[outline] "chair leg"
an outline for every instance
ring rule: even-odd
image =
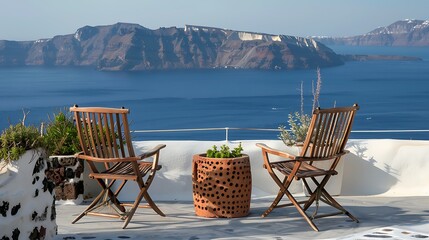
[[[319,199],[318,192],[321,192],[321,195],[326,198],[327,201],[323,201],[327,204],[339,210],[350,218],[354,221],[358,223],[360,221],[350,213],[340,204],[327,192],[325,188],[324,188],[330,177],[330,175],[327,175],[320,183],[314,178],[312,178],[312,181],[316,184],[317,188],[313,191],[312,192],[310,197],[308,201],[303,208],[305,212],[308,209],[314,201],[318,201]]]
[[[315,185],[316,185],[316,189],[312,191],[311,190],[308,184],[304,178],[303,180],[310,194],[310,196],[307,202],[304,206],[303,208],[305,212],[311,205],[312,205],[314,201],[318,201],[319,199],[319,194],[320,192],[324,187],[327,183],[330,177],[330,175],[328,175],[324,177],[320,183],[315,179],[317,178],[311,177],[311,178]]]
[[[141,189],[133,205],[127,214],[127,216],[123,225],[122,228],[125,229],[131,220],[140,202],[144,195],[147,190],[148,189]]]
[[[280,202],[284,195],[284,193],[280,190],[277,196],[274,200],[270,207],[262,214],[262,217],[265,217],[269,215],[278,204]]]
[[[104,195],[105,195],[106,189],[102,189],[104,190],[100,192],[100,193],[92,202],[81,214],[72,221],[72,224],[76,223],[79,220],[89,212],[93,210],[93,209]]]
[[[324,189],[322,189],[322,193],[326,199],[327,198],[329,201],[329,205],[336,208],[341,211],[350,218],[357,223],[359,223],[359,220],[349,212],[340,204]]]
[[[125,213],[125,209],[121,204],[121,202],[117,199],[117,195],[111,191],[110,187],[112,186],[113,182],[112,182],[107,186],[105,182],[101,179],[96,179],[99,184],[102,188],[102,190],[99,194],[84,211],[77,216],[72,222],[72,224],[76,223],[79,220],[84,216],[91,212],[95,209],[109,202],[113,203],[113,205],[117,207],[117,209],[123,213]],[[102,200],[103,196],[106,199]]]
[[[111,181],[109,185],[107,187],[106,185],[101,179],[97,179],[99,183],[103,188],[107,190],[107,195],[110,199],[110,203],[111,201],[118,209],[119,210],[123,213],[126,211],[124,207],[121,204],[121,203],[117,197],[117,194],[113,193],[113,192],[110,188],[116,180]]]
[[[280,185],[280,181],[276,181],[276,183],[278,182],[280,188],[279,192],[277,196],[271,205],[262,216],[263,217],[267,216],[278,204],[283,197],[285,195],[286,195],[297,210],[304,218],[312,228],[315,231],[319,231],[319,230],[312,220],[311,220],[300,205],[300,204],[293,196],[288,190],[289,185],[290,187],[291,181],[288,181],[288,179],[286,176],[285,178]]]
[[[131,220],[143,197],[144,197],[147,202],[152,209],[161,216],[165,217],[165,215],[157,206],[151,198],[147,192],[148,188],[144,187],[143,187],[139,193],[131,208],[127,214],[127,216],[123,225],[122,228],[125,229]]]
[[[140,188],[142,189],[146,189],[143,196],[149,205],[155,212],[161,216],[165,217],[165,214],[160,210],[147,192],[154,178],[155,174],[155,172],[151,172],[145,182],[141,181],[139,184]]]
[[[143,195],[146,201],[155,212],[161,216],[165,217],[165,214],[159,209],[155,203],[151,198],[147,192],[147,190],[146,190]]]
[[[285,194],[289,199],[295,207],[297,210],[304,218],[313,229],[313,230],[318,232],[319,230],[312,220],[310,219],[303,209],[299,204],[298,202],[288,190],[286,190]]]
[[[117,189],[115,193],[115,196],[118,196],[120,192],[123,188],[127,182],[127,180],[123,180],[119,187]]]

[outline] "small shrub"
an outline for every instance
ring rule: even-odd
[[[37,127],[31,126],[25,126],[24,122],[14,125],[10,125],[8,129],[4,129],[0,137],[1,147],[0,154],[0,158],[8,162],[14,160],[18,160],[20,156],[28,150],[37,148],[42,147],[42,138]]]
[[[215,145],[210,149],[208,149],[206,153],[206,157],[215,158],[230,158],[241,157],[243,149],[240,142],[240,144],[237,147],[232,150],[226,145],[225,144],[221,146],[220,145],[220,150],[218,150],[216,145]]]
[[[279,126],[280,132],[279,137],[287,146],[291,146],[297,143],[304,142],[304,141],[306,137],[311,120],[310,116],[305,114],[301,114],[298,112],[293,113],[295,114],[289,114],[288,117],[288,121],[290,128],[289,132],[284,125]]]
[[[44,144],[47,150],[50,155],[67,155],[74,154],[80,151],[80,145],[77,132],[77,129],[74,123],[72,115],[60,111],[59,113],[55,114],[53,120],[49,123],[46,128],[46,132],[44,136]]]
[[[301,82],[301,87],[300,91],[301,97],[301,108],[300,112],[288,113],[288,123],[290,128],[288,130],[284,125],[280,125],[279,128],[280,133],[278,137],[288,146],[291,146],[300,143],[304,142],[306,137],[311,120],[311,116],[304,113],[304,102],[303,85]],[[316,87],[312,87],[313,101],[312,112],[319,106],[319,100],[321,89],[322,80],[321,77],[320,70],[318,67],[317,72],[317,76]]]

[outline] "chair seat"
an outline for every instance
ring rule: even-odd
[[[89,176],[91,178],[98,178],[117,179],[136,180],[137,178],[134,171],[133,170],[132,164],[129,162],[119,162],[114,165],[108,169],[102,172],[98,173],[90,173]],[[139,171],[143,178],[151,169],[152,165],[152,163],[151,162],[140,162],[138,166],[139,166]],[[162,167],[161,165],[157,165],[157,170],[161,169]]]
[[[316,167],[305,162],[302,162],[300,167],[295,177],[299,179],[300,178],[312,177],[328,175],[336,175],[338,171],[332,170],[326,170],[319,168]],[[293,169],[295,162],[273,162],[275,163],[271,163],[272,168],[276,169],[285,175],[290,175]]]

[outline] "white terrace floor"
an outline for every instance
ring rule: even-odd
[[[266,218],[260,217],[270,203],[272,198],[252,200],[250,216],[239,218],[227,218],[209,219],[195,216],[192,202],[186,201],[156,202],[166,215],[166,217],[159,216],[150,209],[139,209],[127,229],[123,230],[121,220],[89,216],[83,218],[75,224],[71,224],[72,219],[85,208],[87,203],[80,205],[57,205],[58,239],[187,239],[191,240],[204,239],[273,239],[277,240],[286,239],[429,239],[429,197],[336,197],[343,205],[359,219],[360,223],[353,222],[347,217],[343,215],[315,220],[321,232],[314,232],[293,207],[276,209]],[[319,212],[329,209],[322,205]]]

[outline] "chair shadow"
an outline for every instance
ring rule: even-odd
[[[346,155],[343,160],[344,161],[343,176],[341,195],[345,196],[356,195],[375,195],[385,193],[394,185],[399,181],[394,175],[396,170],[386,165],[384,171],[374,165],[378,161],[372,156],[366,156],[366,147],[361,145],[353,144],[351,146],[353,152]]]

